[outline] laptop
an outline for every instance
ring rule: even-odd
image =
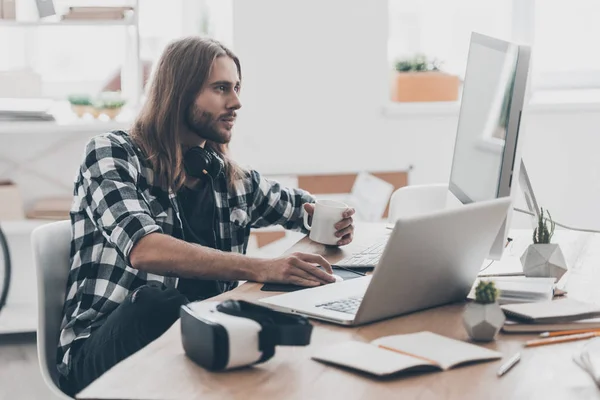
[[[511,199],[507,197],[498,199],[473,203],[424,215],[398,219],[376,267],[372,275],[260,299],[261,304],[279,311],[298,314],[343,325],[360,325],[465,299],[473,284],[511,205]]]

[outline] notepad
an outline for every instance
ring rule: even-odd
[[[573,299],[565,298],[565,299],[550,301],[531,303],[502,305],[501,307],[507,317],[517,320],[530,323],[563,323],[592,318],[600,317],[600,307],[596,305],[579,301]]]
[[[416,333],[388,336],[377,339],[369,343],[356,341],[349,341],[333,344],[319,350],[311,357],[318,361],[342,366],[380,376],[384,376],[404,371],[446,370],[466,363],[498,359],[502,357],[501,353],[478,346],[425,331]]]

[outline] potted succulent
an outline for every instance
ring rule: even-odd
[[[475,292],[475,302],[469,303],[466,307],[463,317],[463,323],[467,332],[472,339],[478,341],[489,341],[493,340],[505,322],[505,316],[498,303],[497,304],[498,291],[493,281],[485,281],[481,280],[476,287]]]
[[[72,110],[77,116],[81,118],[87,113],[92,113],[93,106],[92,105],[92,100],[90,96],[82,94],[69,95],[68,100]]]
[[[126,102],[121,99],[112,99],[103,101],[100,110],[101,113],[107,115],[111,119],[115,119],[121,111],[122,108]]]
[[[554,277],[557,281],[566,273],[567,269],[566,261],[559,245],[550,242],[555,230],[555,224],[549,212],[542,208],[538,218],[538,223],[533,233],[533,244],[530,244],[521,257],[524,275],[528,277]]]
[[[445,73],[440,70],[440,61],[428,59],[424,54],[418,54],[409,58],[400,59],[395,62],[394,68],[395,72],[392,87],[392,100],[398,102],[439,101],[456,101],[458,97],[460,82],[459,77]]]

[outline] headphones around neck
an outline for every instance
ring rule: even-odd
[[[207,175],[214,179],[224,172],[224,162],[220,156],[214,151],[210,149],[206,149],[199,146],[194,146],[185,152],[184,157],[184,166],[187,174],[193,177],[202,178]]]

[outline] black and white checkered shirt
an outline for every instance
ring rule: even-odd
[[[152,232],[160,232],[178,238],[183,238],[181,220],[175,194],[153,185],[153,173],[140,150],[126,133],[118,131],[97,136],[90,141],[86,147],[84,160],[74,181],[74,199],[70,213],[72,225],[71,264],[57,358],[59,372],[66,376],[69,371],[71,355],[124,299],[134,289],[149,282],[157,282],[169,287],[176,287],[178,279],[144,272],[133,268],[129,262],[130,251],[139,239]],[[302,230],[303,203],[315,201],[306,191],[284,188],[276,182],[265,179],[255,171],[250,171],[248,176],[235,182],[235,191],[228,190],[226,179],[221,174],[214,182],[216,233],[216,244],[218,249],[229,252],[245,253],[251,228],[262,227],[277,224],[293,230]]]

